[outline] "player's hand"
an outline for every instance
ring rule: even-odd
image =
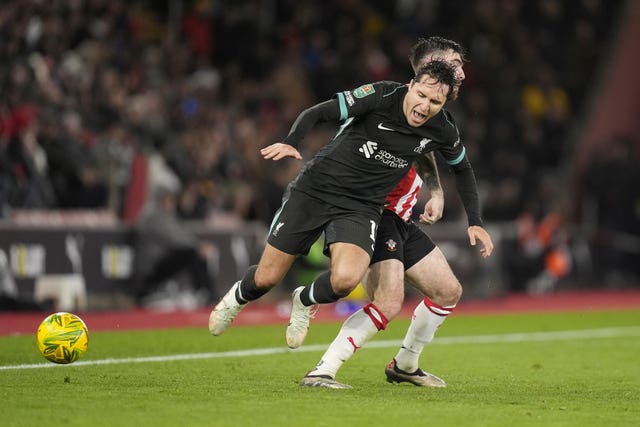
[[[483,258],[488,258],[491,254],[493,250],[494,246],[490,236],[482,227],[478,226],[470,226],[467,231],[469,238],[471,246],[476,246],[476,239],[480,240],[482,244],[480,251]]]
[[[433,224],[442,218],[444,206],[444,197],[441,195],[435,195],[431,194],[433,195],[425,205],[424,211],[419,217],[419,221],[426,224]]]
[[[292,146],[288,144],[282,143],[274,143],[260,150],[261,155],[266,159],[271,159],[275,161],[279,160],[286,157],[292,157],[299,160],[302,160],[302,157],[297,149]]]

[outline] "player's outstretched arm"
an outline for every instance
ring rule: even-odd
[[[299,160],[302,160],[302,157],[297,149],[292,146],[288,144],[282,143],[274,143],[260,150],[261,155],[266,159],[271,159],[275,161],[279,160],[286,157],[292,157]]]
[[[483,258],[488,258],[491,254],[493,250],[494,246],[491,238],[487,231],[483,227],[475,225],[477,226],[470,226],[467,231],[469,238],[471,246],[476,246],[476,240],[480,240],[482,246],[480,249],[481,254]]]
[[[324,122],[339,121],[341,113],[338,99],[335,98],[315,105],[305,110],[297,117],[290,130],[288,135],[284,138],[283,142],[297,148],[300,143],[310,130],[318,123]]]

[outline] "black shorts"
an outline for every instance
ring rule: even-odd
[[[362,210],[356,211],[329,204],[299,191],[293,190],[286,196],[271,225],[267,241],[272,246],[286,253],[294,255],[301,254],[307,254],[310,248],[324,231],[325,235],[325,248],[336,242],[352,243],[362,248],[371,256],[373,252],[377,226],[380,219],[380,212],[374,208],[365,205]]]
[[[371,261],[372,264],[389,259],[397,259],[403,262],[405,270],[409,269],[435,248],[433,241],[413,222],[405,222],[398,215],[388,210],[384,210],[378,229],[375,249]]]

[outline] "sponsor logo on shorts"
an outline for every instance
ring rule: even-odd
[[[388,251],[391,252],[395,252],[397,249],[397,242],[392,239],[388,239],[385,243],[386,246]]]

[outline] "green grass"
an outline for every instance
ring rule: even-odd
[[[383,368],[395,353],[409,321],[397,320],[374,340],[374,345],[360,350],[340,371],[338,379],[355,387],[351,390],[306,389],[298,386],[299,379],[314,365],[339,328],[338,324],[313,324],[304,347],[295,351],[284,350],[284,326],[233,327],[219,337],[211,337],[205,327],[197,329],[90,333],[90,349],[81,362],[126,358],[258,349],[283,349],[282,353],[229,357],[214,357],[186,360],[57,366],[51,368],[5,369],[11,365],[49,364],[37,352],[33,336],[0,337],[0,374],[0,410],[3,426],[81,425],[100,426],[391,426],[637,426],[640,419],[640,311],[496,316],[451,316],[422,356],[422,366],[449,382],[446,389],[425,389],[406,384],[392,385],[385,382]],[[618,328],[619,335],[582,338],[541,335],[534,341],[528,333],[601,329]],[[472,343],[470,336],[498,336],[523,332],[520,341]]]

